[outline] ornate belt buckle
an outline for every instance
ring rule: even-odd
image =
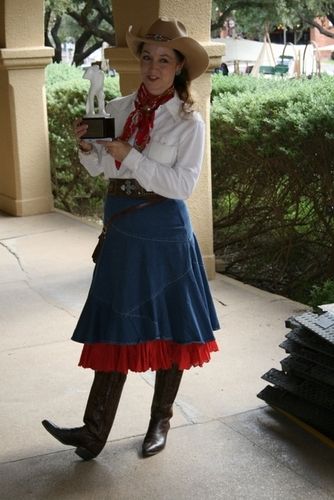
[[[136,188],[135,184],[130,180],[129,179],[124,181],[124,184],[121,185],[121,189],[126,195],[131,196],[133,192]]]

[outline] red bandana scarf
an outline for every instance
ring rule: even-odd
[[[168,89],[162,95],[156,96],[149,93],[143,83],[140,85],[135,102],[135,109],[130,114],[127,119],[122,134],[117,138],[126,142],[135,134],[134,148],[141,152],[150,141],[150,132],[153,127],[155,112],[158,107],[171,99],[174,95],[174,87],[172,86]],[[116,168],[119,169],[121,165],[121,162],[115,160]]]

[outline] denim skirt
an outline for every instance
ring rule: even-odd
[[[220,329],[197,241],[193,232],[186,204],[182,200],[164,199],[163,201],[118,217],[109,228],[93,273],[92,282],[87,299],[72,337],[73,340],[84,344],[79,365],[101,371],[139,371],[166,369],[177,364],[181,370],[194,366],[200,366],[210,360],[210,352],[218,350],[213,331]],[[143,199],[130,199],[123,197],[107,196],[105,206],[104,221],[106,225],[112,215],[131,206],[143,203]]]

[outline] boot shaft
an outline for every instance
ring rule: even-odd
[[[175,366],[169,370],[160,370],[156,372],[156,376],[154,394],[151,409],[151,417],[148,429],[142,447],[142,452],[144,457],[148,457],[156,454],[163,450],[166,444],[167,434],[170,428],[170,420],[173,415],[173,406],[180,384],[183,372]]]
[[[172,408],[179,388],[183,373],[183,371],[178,369],[175,365],[170,370],[157,370],[156,375],[154,393],[151,409],[151,417],[167,417],[171,418],[173,414]]]
[[[105,442],[108,437],[109,433],[114,421],[124,385],[127,375],[119,372],[100,372],[96,371],[88,399],[83,420],[86,427],[90,433],[96,436],[100,440]]]
[[[95,372],[94,380],[90,391],[84,416],[84,426],[77,428],[61,428],[50,422],[45,419],[42,423],[46,430],[54,437],[63,444],[76,447],[76,453],[85,460],[90,460],[98,455],[103,448],[106,442],[115,417],[124,384],[126,378],[125,374],[114,372],[109,373],[101,372]]]

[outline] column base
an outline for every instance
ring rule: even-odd
[[[208,280],[214,280],[216,275],[215,264],[215,255],[213,254],[209,255],[202,255],[202,257]]]
[[[0,194],[0,210],[10,215],[17,216],[24,216],[35,215],[43,213],[47,213],[53,211],[54,206],[52,197],[42,197],[20,200],[22,199],[14,199],[5,195]]]

